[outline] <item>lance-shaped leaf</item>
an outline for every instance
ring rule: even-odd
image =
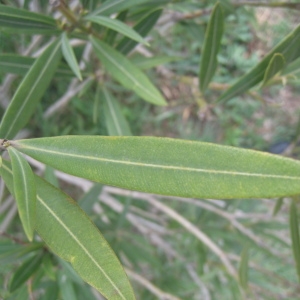
[[[98,24],[116,31],[122,34],[139,43],[145,44],[149,44],[143,39],[143,37],[130,27],[126,24],[125,23],[118,20],[103,16],[88,16],[84,19],[94,23]]]
[[[239,281],[242,288],[246,290],[248,287],[248,272],[249,252],[248,246],[246,246],[243,250],[241,256],[239,267],[239,273],[238,271],[239,277]]]
[[[105,121],[106,125],[109,135],[114,136],[131,136],[132,134],[129,126],[126,119],[125,118],[122,113],[119,105],[116,99],[104,88],[103,89],[103,106],[105,117]]]
[[[11,280],[9,288],[10,292],[14,291],[20,287],[37,271],[40,266],[42,262],[43,255],[40,253],[31,257],[22,264],[15,272]]]
[[[77,204],[74,200],[39,177],[35,175],[37,190],[36,223],[36,229],[38,233],[45,242],[51,251],[63,259],[70,262],[81,278],[95,288],[109,300],[134,300],[135,298],[130,284],[122,266],[113,251],[97,228]],[[2,167],[0,169],[0,174],[11,193],[14,194],[11,166],[7,161],[3,161]]]
[[[262,152],[206,143],[165,138],[145,137],[114,137],[92,136],[62,136],[56,137],[22,140],[11,142],[12,145],[22,152],[61,171],[109,185],[117,186],[128,189],[160,194],[186,197],[207,198],[248,198],[273,197],[300,193],[300,162],[295,160]]]
[[[254,86],[263,80],[265,73],[270,61],[275,53],[279,53],[282,54],[285,60],[286,64],[288,64],[296,59],[300,56],[299,46],[300,42],[300,25],[280,43],[268,53],[262,61],[251,70],[243,76],[226,91],[222,94],[218,101],[226,101],[242,93],[247,91]]]
[[[118,52],[110,46],[98,40],[92,38],[91,40],[96,54],[106,68],[109,73],[125,87],[132,90],[142,98],[147,101],[154,104],[159,105],[165,105],[166,103],[160,92],[158,90],[150,81],[144,73],[133,64],[124,56]]]
[[[59,39],[50,45],[34,63],[20,84],[3,117],[0,126],[0,137],[10,139],[14,137],[23,126],[25,126],[32,115],[38,103],[48,87],[57,67],[61,56],[60,43]]]
[[[216,70],[217,66],[217,57],[219,50],[224,29],[224,18],[223,14],[222,7],[219,2],[217,2],[212,12],[208,25],[205,36],[204,45],[202,54],[201,58],[200,73],[199,72],[200,88],[203,93],[208,86]]]
[[[298,275],[298,279],[300,283],[300,241],[299,228],[299,224],[296,204],[293,201],[290,206],[290,229],[292,244],[293,253],[296,266],[296,271]]]
[[[162,12],[162,10],[157,10],[153,12],[152,12],[144,18],[133,27],[133,29],[137,32],[143,37],[145,37],[155,25]],[[116,49],[122,53],[124,54],[128,54],[137,44],[136,42],[131,39],[127,38],[123,38],[117,46]]]
[[[279,53],[275,53],[270,61],[268,66],[265,72],[263,80],[262,85],[263,86],[267,85],[270,80],[279,72],[284,68],[285,64],[285,60],[283,55]]]
[[[50,34],[57,33],[60,31],[57,27],[55,19],[46,15],[44,15],[17,8],[11,7],[7,5],[0,5],[0,27],[6,28],[14,31],[12,32],[26,33],[39,34],[37,33],[46,34]]]
[[[20,75],[26,75],[26,74],[34,63],[36,59],[32,57],[24,56],[13,54],[0,54],[0,72],[3,73],[10,73]],[[70,69],[67,64],[59,64],[54,76],[57,77],[62,77],[66,78],[66,75],[68,78],[74,76],[73,72]]]
[[[28,163],[24,157],[18,151],[11,147],[8,147],[8,152],[11,159],[14,181],[14,186],[15,196],[21,221],[25,232],[29,240],[32,241],[33,237],[35,223],[36,211],[36,192],[35,181],[33,173]]]
[[[88,16],[101,15],[107,16],[108,15],[122,11],[146,2],[150,0],[109,0],[102,3],[100,7],[89,14],[88,15]]]
[[[66,33],[65,31],[62,35],[61,39],[62,41],[62,52],[65,59],[71,69],[80,81],[82,80],[82,77],[77,60],[74,53],[72,46],[71,46],[68,38]]]

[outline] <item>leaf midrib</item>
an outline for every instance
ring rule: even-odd
[[[37,152],[41,152],[63,156],[90,160],[107,162],[112,163],[118,164],[131,165],[139,167],[145,167],[181,171],[195,172],[213,174],[222,174],[234,176],[238,175],[241,176],[259,177],[266,178],[266,177],[271,178],[285,179],[296,180],[300,180],[300,177],[284,175],[280,175],[257,173],[250,173],[233,171],[229,171],[209,169],[205,169],[188,167],[184,167],[168,165],[163,165],[147,163],[143,163],[131,161],[102,158],[93,156],[62,152],[51,150],[43,149],[19,143],[20,144],[15,144],[17,148],[31,149]]]

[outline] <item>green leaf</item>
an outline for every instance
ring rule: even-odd
[[[39,255],[35,255],[23,263],[15,272],[11,280],[9,288],[10,292],[12,292],[21,287],[23,283],[24,283],[37,271],[40,266],[42,262],[42,257],[43,259],[42,253],[37,254]]]
[[[208,25],[206,32],[201,60],[199,76],[199,81],[200,89],[203,93],[205,91],[214,75],[217,67],[217,57],[219,50],[224,29],[224,18],[223,14],[222,7],[218,1],[214,7]]]
[[[118,20],[103,16],[88,16],[84,19],[94,23],[98,24],[116,31],[128,37],[133,40],[143,44],[148,45],[148,43],[134,30],[126,24],[125,23]]]
[[[56,40],[50,45],[34,63],[25,77],[20,84],[3,117],[0,126],[0,138],[5,138],[10,139],[14,137],[22,127],[24,127],[32,115],[35,109],[51,81],[61,57],[60,45],[60,41]]]
[[[285,64],[285,59],[283,55],[279,53],[275,53],[271,59],[266,69],[262,83],[262,87],[263,86],[267,85],[270,80],[279,72],[284,68]]]
[[[115,137],[93,136],[62,136],[56,137],[21,140],[10,143],[20,151],[40,161],[64,172],[105,184],[122,187],[127,189],[159,194],[201,198],[248,198],[277,197],[285,195],[300,194],[300,162],[295,160],[267,153],[207,143],[154,137]]]
[[[98,201],[99,196],[102,190],[103,186],[99,184],[94,184],[90,189],[89,191],[85,193],[83,197],[78,200],[78,204],[88,215],[92,213],[94,204]]]
[[[292,244],[293,253],[296,266],[296,271],[298,275],[299,283],[300,281],[300,245],[299,226],[297,208],[297,207],[293,200],[290,206],[290,229]]]
[[[114,136],[131,136],[132,134],[129,126],[126,120],[121,111],[121,109],[116,99],[109,93],[105,87],[103,87],[103,108],[105,117],[105,121],[106,125],[109,135]]]
[[[25,232],[29,240],[32,241],[34,232],[36,212],[36,192],[35,181],[33,173],[28,163],[24,157],[17,151],[13,147],[8,147],[8,152],[11,159],[12,164],[12,168],[14,180],[14,185],[15,197],[17,202],[20,218]]]
[[[100,8],[96,9],[87,16],[102,15],[108,15],[122,11],[128,9],[137,5],[142,4],[150,0],[108,0],[101,4]]]
[[[133,29],[137,32],[143,37],[145,37],[150,31],[154,26],[161,15],[162,11],[163,10],[157,10],[149,14],[134,26]],[[123,38],[117,46],[116,49],[120,52],[124,54],[128,54],[137,44],[136,42],[128,38]]]
[[[92,38],[91,40],[96,54],[106,68],[109,73],[125,87],[132,90],[142,98],[147,101],[154,104],[159,105],[165,105],[166,103],[160,92],[157,89],[149,80],[144,73],[133,64],[124,56],[108,45],[100,41],[96,40]]]
[[[78,299],[75,293],[75,291],[72,283],[70,279],[65,275],[63,271],[60,271],[58,274],[58,279],[61,295],[63,300],[67,300],[74,299],[74,300]]]
[[[218,100],[223,102],[228,100],[242,93],[247,91],[254,86],[263,80],[265,72],[272,58],[275,53],[279,53],[283,55],[287,64],[289,64],[300,56],[299,46],[300,40],[300,25],[280,43],[268,53],[262,61],[251,70],[243,76],[226,91],[222,94]]]
[[[137,56],[132,58],[132,62],[138,67],[143,70],[150,69],[154,67],[172,62],[182,60],[184,59],[182,57],[168,56],[159,56],[149,57],[151,58],[141,56]]]
[[[248,287],[248,269],[249,255],[249,251],[248,247],[245,247],[243,251],[242,250],[241,258],[239,266],[239,273],[238,271],[239,277],[239,281],[242,288],[246,290]]]
[[[21,75],[26,75],[26,74],[36,60],[35,58],[24,56],[13,54],[0,54],[0,72],[3,73],[9,73]],[[68,65],[64,64],[59,64],[54,76],[57,77],[73,77],[74,75],[72,71],[70,69]]]
[[[282,198],[278,198],[274,207],[273,211],[272,216],[276,216],[279,211],[281,208],[283,204],[283,198],[281,197]]]
[[[62,52],[65,59],[71,69],[80,81],[82,81],[82,77],[77,60],[74,53],[73,49],[71,46],[68,38],[66,32],[64,32],[61,37]]]
[[[55,19],[46,15],[44,15],[17,8],[12,7],[5,5],[0,5],[0,27],[5,28],[12,30],[12,32],[38,34],[50,34],[57,33],[60,31],[57,27]]]
[[[283,75],[287,75],[292,74],[292,75],[296,73],[296,74],[300,72],[300,57],[294,61],[290,64],[283,70],[281,74]]]
[[[35,175],[37,190],[36,225],[36,229],[51,251],[63,259],[70,262],[79,275],[88,283],[95,288],[109,300],[133,300],[135,299],[132,289],[125,273],[121,265],[116,256],[104,238],[95,225],[91,222],[87,216],[71,198],[39,177]],[[3,161],[3,165],[0,169],[0,174],[12,194],[14,193],[13,188],[13,180],[10,165],[7,161]]]

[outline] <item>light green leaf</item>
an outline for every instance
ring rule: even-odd
[[[248,246],[244,248],[242,252],[239,267],[239,281],[242,288],[246,290],[248,287],[248,271],[249,251]]]
[[[186,197],[207,198],[246,198],[277,197],[285,195],[300,194],[300,162],[295,160],[262,152],[219,145],[207,143],[164,138],[146,137],[115,137],[93,136],[61,136],[55,137],[21,140],[10,143],[20,151],[40,161],[64,172],[105,184],[145,192]]]
[[[91,222],[87,216],[71,198],[39,177],[35,175],[37,190],[36,225],[36,229],[38,233],[45,242],[51,251],[63,259],[70,262],[81,278],[95,288],[109,300],[133,300],[135,299],[132,289],[125,273],[121,265],[116,256],[104,238],[95,225]],[[3,165],[0,169],[0,174],[12,194],[14,193],[12,173],[10,165],[7,161],[3,161]]]
[[[154,26],[159,18],[162,12],[162,10],[157,10],[149,14],[134,26],[133,29],[137,32],[143,37],[145,37],[150,31]],[[120,52],[124,54],[128,54],[137,44],[136,42],[128,38],[123,38],[117,46],[116,49]]]
[[[89,14],[88,15],[88,16],[101,15],[105,15],[105,16],[122,11],[146,2],[150,0],[109,0],[102,3],[100,7]]]
[[[29,240],[32,241],[34,232],[36,212],[36,192],[35,181],[33,173],[28,163],[24,157],[18,151],[11,147],[8,147],[8,152],[11,159],[12,164],[12,168],[14,180],[14,186],[15,196],[21,221],[25,232]]]
[[[11,293],[20,287],[37,271],[40,266],[41,265],[43,256],[41,252],[38,254],[31,257],[26,261],[15,271],[10,283],[9,289]]]
[[[64,32],[61,37],[62,43],[62,52],[65,59],[71,69],[80,81],[82,81],[82,77],[77,60],[74,53],[73,49],[71,46],[68,38],[66,32]]]
[[[116,31],[128,37],[133,40],[143,44],[148,45],[148,43],[134,30],[126,24],[125,23],[118,20],[103,16],[88,16],[84,19],[94,23],[98,24]]]
[[[0,5],[0,27],[12,30],[14,33],[19,32],[17,33],[46,34],[50,34],[57,33],[60,31],[57,27],[55,19],[46,15],[44,15],[17,8],[11,7],[7,5]]]
[[[300,244],[299,225],[297,210],[297,206],[293,200],[290,206],[290,229],[292,244],[293,253],[296,266],[296,271],[298,275],[298,279],[300,283]]]
[[[142,98],[147,101],[154,104],[159,105],[165,105],[166,103],[160,92],[157,89],[150,81],[143,72],[139,69],[133,64],[124,56],[108,45],[102,42],[92,38],[91,40],[96,54],[106,68],[109,73],[125,87],[132,90]]]
[[[132,134],[129,126],[126,119],[125,118],[122,113],[119,105],[116,99],[109,93],[105,87],[103,87],[103,106],[105,117],[105,121],[106,125],[109,135],[114,136],[131,136]]]
[[[0,137],[10,139],[14,137],[23,126],[25,126],[32,115],[37,105],[50,83],[61,57],[60,45],[60,41],[58,40],[52,43],[33,64],[29,71],[20,84],[3,117],[0,126]]]
[[[222,7],[218,1],[214,7],[208,25],[206,32],[201,60],[199,76],[199,83],[200,89],[203,93],[205,91],[214,75],[217,67],[217,57],[219,50],[224,29],[224,18],[223,14]]]
[[[26,74],[36,60],[35,58],[24,56],[13,54],[0,54],[0,72],[3,73],[9,73],[21,75],[26,75]],[[62,77],[66,78],[66,75],[68,78],[74,76],[73,72],[70,69],[67,64],[59,64],[54,76],[57,78],[58,77]]]
[[[270,80],[279,72],[284,68],[285,64],[285,59],[283,55],[279,53],[275,53],[271,59],[266,69],[262,83],[262,87],[263,86],[267,85]]]
[[[275,53],[279,53],[283,55],[287,64],[289,64],[300,56],[299,46],[300,42],[300,25],[280,43],[268,53],[262,61],[251,70],[243,76],[226,91],[222,94],[218,100],[223,102],[228,100],[242,93],[247,91],[254,86],[263,80],[265,72],[268,66],[270,61]]]

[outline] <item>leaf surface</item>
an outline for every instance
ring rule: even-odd
[[[103,88],[103,101],[104,99],[103,106],[105,118],[105,121],[108,132],[110,136],[131,136],[132,134],[129,126],[126,120],[121,111],[121,109],[116,99],[108,92],[106,88]]]
[[[299,283],[300,281],[300,244],[299,225],[297,207],[294,201],[293,200],[290,206],[290,229],[292,244],[293,253],[296,266],[296,270],[298,277]]]
[[[95,288],[109,300],[134,300],[135,298],[131,287],[127,277],[118,259],[96,226],[90,220],[87,216],[71,198],[39,177],[35,175],[37,189],[36,224],[36,229],[38,233],[45,242],[51,251],[63,259],[70,262],[81,278]],[[0,174],[11,193],[14,194],[12,173],[10,164],[4,160],[0,170]]]
[[[249,259],[249,250],[247,245],[243,250],[241,256],[239,267],[239,281],[242,287],[242,288],[246,290],[248,287],[248,269],[249,269],[248,265]]]
[[[33,173],[28,163],[24,157],[15,149],[11,147],[8,147],[8,152],[11,159],[14,182],[15,197],[17,202],[18,209],[21,221],[25,232],[29,240],[32,241],[34,232],[36,212],[36,192],[35,181]]]
[[[267,68],[265,72],[264,77],[262,82],[262,86],[264,86],[279,72],[284,68],[285,64],[285,60],[283,55],[279,53],[275,53],[271,59]]]
[[[300,25],[280,43],[269,52],[262,61],[258,64],[251,70],[243,76],[226,91],[221,95],[218,101],[226,101],[249,90],[251,88],[263,80],[265,72],[268,66],[270,61],[275,53],[279,53],[283,55],[284,58],[287,65],[292,62],[300,56],[299,46],[300,42]]]
[[[0,138],[5,138],[10,139],[14,137],[26,124],[32,115],[38,103],[49,85],[52,78],[55,72],[61,57],[60,41],[56,40],[45,50],[32,66],[22,81],[14,95],[14,96],[5,112],[0,125]]]
[[[110,46],[98,40],[92,38],[91,40],[96,54],[106,68],[109,73],[125,87],[132,90],[142,98],[147,101],[154,104],[159,105],[165,105],[166,103],[160,92],[158,90],[150,81],[144,73],[133,64],[124,56],[118,52]]]
[[[80,81],[82,81],[82,77],[77,60],[74,53],[72,46],[71,46],[68,38],[66,33],[64,32],[61,37],[62,43],[62,51],[63,55],[69,66],[74,73]]]
[[[16,8],[6,5],[0,5],[0,27],[11,29],[13,30],[13,32],[38,34],[38,33],[45,34],[50,34],[57,33],[60,31],[57,27],[55,19],[51,17],[22,9]]]
[[[143,37],[130,27],[126,24],[125,23],[118,20],[103,16],[87,16],[85,19],[94,23],[98,24],[116,31],[139,43],[145,44],[149,44],[143,39]]]
[[[217,57],[219,50],[224,29],[224,18],[223,14],[222,7],[218,1],[214,7],[209,21],[205,36],[203,51],[201,59],[200,71],[199,75],[200,87],[200,91],[204,92],[208,86],[216,70],[217,66]]]
[[[300,194],[300,162],[295,160],[262,152],[207,143],[164,138],[146,137],[114,137],[92,136],[61,136],[56,137],[22,140],[11,142],[18,150],[40,161],[64,172],[105,184],[144,192],[185,197],[208,198],[251,198],[272,197]]]

